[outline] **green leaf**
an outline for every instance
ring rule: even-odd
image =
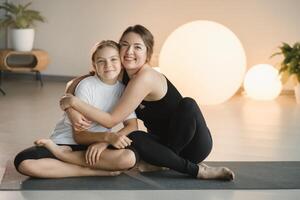
[[[31,26],[33,26],[35,21],[44,22],[45,22],[45,18],[37,11],[28,9],[32,2],[30,2],[24,5],[20,4],[16,5],[12,3],[8,3],[6,2],[0,5],[0,9],[6,10],[7,14],[5,17],[5,19],[0,21],[0,28],[5,27],[24,28],[28,28]]]
[[[270,57],[271,58],[275,56],[280,55],[283,53],[281,52],[275,52],[277,53],[273,53]]]
[[[288,79],[290,77],[292,77],[292,79],[299,81],[300,77],[300,42],[293,43],[295,44],[291,46],[288,44],[283,42],[281,46],[280,47],[279,46],[280,52],[273,53],[271,57],[281,54],[283,55],[283,59],[280,66],[279,71],[280,76],[281,74],[281,79],[284,84]]]

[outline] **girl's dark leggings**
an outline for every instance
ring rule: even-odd
[[[169,168],[182,173],[188,174],[194,177],[197,176],[199,168],[197,164],[205,159],[211,151],[212,147],[212,140],[211,135],[204,118],[196,102],[191,98],[183,98],[178,105],[177,109],[170,121],[169,131],[161,133],[148,133],[141,131],[134,131],[129,136],[133,141],[132,145],[139,154],[140,158],[153,165],[161,166]],[[162,140],[156,138],[166,138]],[[161,135],[166,134],[168,135]]]

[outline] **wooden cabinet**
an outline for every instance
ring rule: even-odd
[[[39,72],[47,68],[47,66],[49,62],[48,53],[42,50],[35,50],[28,52],[23,52],[8,50],[1,50],[0,53],[0,70],[16,71],[27,72],[32,72],[39,71]],[[20,62],[17,64],[13,62],[9,62],[9,59],[15,58],[13,59],[16,60],[19,58],[17,57],[32,57],[33,60],[32,63],[20,63]]]
[[[46,69],[49,62],[49,58],[48,53],[42,50],[38,50],[38,49],[27,52],[23,52],[15,51],[8,49],[4,49],[6,50],[0,50],[0,74],[2,71],[19,72],[35,72],[37,80],[39,80],[41,84],[42,87],[43,85],[42,79],[40,71],[41,73],[41,71]],[[0,92],[4,93],[5,94],[3,90],[0,87]],[[1,79],[2,79],[2,75],[0,78]],[[0,84],[1,84],[1,80],[0,79]]]

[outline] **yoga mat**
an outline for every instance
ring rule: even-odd
[[[234,171],[236,176],[235,181],[203,180],[195,179],[183,174],[178,173],[172,170],[140,173],[136,171],[130,171],[115,177],[85,177],[73,178],[51,179],[37,179],[24,176],[18,173],[14,168],[11,162],[8,163],[0,185],[0,190],[190,190],[213,189],[253,189],[257,190],[264,189],[300,189],[300,161],[279,162],[204,162],[207,164],[213,166],[224,166],[228,167]]]

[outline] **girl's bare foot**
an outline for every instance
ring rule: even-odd
[[[121,174],[121,172],[119,171],[112,171],[98,170],[94,170],[90,169],[94,172],[91,172],[96,176],[117,176]]]
[[[34,141],[35,145],[42,147],[43,147],[47,148],[50,151],[56,156],[58,156],[62,153],[66,152],[67,151],[72,151],[72,148],[68,146],[60,146],[56,144],[50,139],[40,139],[38,140]]]
[[[141,161],[139,162],[137,167],[138,171],[142,172],[146,172],[157,171],[168,170],[168,168],[164,167],[163,167],[152,165],[143,161]]]
[[[199,163],[198,166],[199,166],[199,170],[198,173],[197,178],[204,179],[215,179],[226,180],[230,181],[234,179],[235,176],[233,172],[229,169],[225,167],[211,167],[206,165],[202,163]]]

